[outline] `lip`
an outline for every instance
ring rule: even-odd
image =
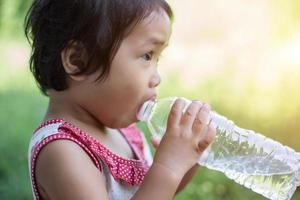
[[[152,95],[148,98],[145,100],[148,101],[150,100],[155,101],[157,97],[157,94],[154,94]],[[145,101],[144,100],[144,102],[145,102]]]

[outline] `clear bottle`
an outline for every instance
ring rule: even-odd
[[[210,115],[213,124],[216,128],[217,133],[215,138],[211,145],[206,149],[199,160],[199,164],[211,169],[223,172],[227,177],[244,186],[272,200],[289,200],[292,196],[296,189],[300,184],[300,153],[295,152],[294,150],[253,131],[244,129],[238,127],[231,121],[215,112],[211,112]],[[153,136],[161,138],[166,130],[167,119],[172,106],[177,97],[171,97],[153,101],[148,101],[143,104],[138,115],[138,119],[146,124]],[[186,108],[191,101],[185,99],[186,103]]]

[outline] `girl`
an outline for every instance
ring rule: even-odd
[[[27,14],[25,31],[27,38],[32,39],[32,53],[30,61],[31,70],[42,92],[49,97],[49,106],[41,126],[34,131],[29,148],[29,163],[32,187],[36,199],[86,199],[90,200],[97,199],[172,199],[175,193],[184,187],[196,171],[196,161],[213,139],[215,131],[208,121],[209,105],[195,101],[183,112],[184,103],[181,99],[176,101],[170,114],[166,133],[159,145],[155,142],[158,147],[153,162],[149,153],[149,148],[142,133],[135,126],[137,112],[144,101],[157,98],[155,89],[161,81],[157,69],[157,62],[161,53],[168,43],[171,32],[172,12],[168,4],[162,0],[35,0]]]

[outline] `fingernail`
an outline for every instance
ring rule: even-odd
[[[191,101],[201,105],[202,107],[202,102],[198,100],[193,100]]]
[[[203,108],[206,112],[207,111],[211,108],[210,107],[208,104],[204,103]]]

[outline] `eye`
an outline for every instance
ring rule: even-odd
[[[153,52],[152,51],[148,53],[147,53],[142,56],[143,59],[147,61],[151,61],[153,56]]]

